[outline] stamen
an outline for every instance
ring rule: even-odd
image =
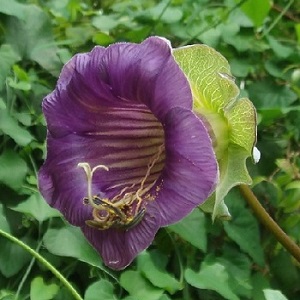
[[[111,199],[105,198],[101,198],[97,195],[92,196],[92,180],[95,170],[102,169],[109,171],[108,167],[104,165],[98,165],[91,169],[91,168],[88,162],[79,163],[78,166],[83,168],[86,174],[87,180],[87,196],[83,200],[83,204],[87,205],[88,203],[93,208],[92,215],[94,220],[87,220],[86,224],[101,230],[112,228],[127,230],[137,225],[144,217],[146,209],[145,208],[139,209],[143,201],[142,197],[155,185],[157,178],[144,189],[144,185],[151,175],[151,171],[157,162],[161,157],[161,155],[164,150],[164,144],[159,146],[159,147],[157,152],[153,155],[148,164],[146,173],[142,180],[125,187],[116,195]],[[138,184],[139,188],[135,192],[131,190]]]
[[[138,212],[141,204],[142,203],[142,199],[141,197],[147,193],[155,184],[156,180],[152,183],[146,188],[144,190],[144,185],[146,181],[150,175],[151,171],[155,164],[158,160],[159,159],[164,148],[164,144],[163,144],[159,146],[158,151],[153,157],[148,164],[147,169],[147,171],[145,175],[140,183],[140,187],[139,188],[134,194],[130,192],[125,194],[120,200],[116,201],[126,190],[132,188],[140,182],[137,182],[128,187],[126,187],[117,195],[111,200],[111,204],[116,207],[123,207],[124,205],[131,206],[134,201],[138,201],[135,211]]]
[[[162,144],[159,148],[157,153],[156,154],[153,159],[153,161],[148,164],[148,169],[145,176],[142,181],[141,184],[140,188],[137,190],[136,195],[137,200],[138,198],[137,211],[138,211],[142,201],[141,197],[146,193],[153,187],[156,182],[156,180],[145,189],[143,190],[144,185],[146,181],[150,174],[151,170],[160,157],[161,153],[162,153],[164,148],[164,144]],[[141,190],[143,192],[140,194]]]
[[[113,197],[114,198],[110,201],[113,202],[117,199],[122,196],[125,191],[132,188],[137,184],[135,183],[134,183],[130,186],[128,186],[122,189],[120,193]],[[126,193],[125,196],[127,195]]]

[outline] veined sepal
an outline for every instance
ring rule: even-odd
[[[239,90],[230,71],[230,66],[226,59],[219,53],[213,49],[205,45],[193,45],[172,50],[176,60],[188,79],[192,90],[193,98],[193,110],[207,125],[209,133],[212,139],[215,153],[218,161],[220,176],[218,184],[214,193],[200,206],[204,211],[212,213],[212,218],[230,219],[230,214],[224,200],[225,197],[231,188],[239,184],[251,184],[252,180],[248,172],[246,165],[246,161],[248,157],[252,157],[254,148],[256,141],[256,111],[251,101],[246,98],[238,99]]]

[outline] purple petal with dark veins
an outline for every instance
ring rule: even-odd
[[[163,226],[169,225],[178,221],[191,212],[191,210],[205,201],[215,188],[218,177],[218,167],[208,133],[202,121],[190,111],[180,108],[174,108],[169,113],[166,118],[164,126],[165,132],[166,154],[166,164],[160,179],[157,183],[160,188],[155,201],[159,207],[159,210],[162,217],[161,224]]]
[[[217,165],[209,136],[202,122],[192,111],[192,98],[190,88],[186,78],[173,58],[170,47],[163,39],[152,37],[140,44],[124,43],[115,44],[107,48],[95,47],[91,52],[74,56],[63,68],[55,90],[43,100],[43,109],[48,126],[47,145],[47,158],[39,173],[39,187],[42,194],[50,205],[60,210],[71,224],[81,227],[84,233],[92,244],[101,254],[106,264],[115,269],[122,269],[131,262],[136,255],[151,243],[159,227],[178,221],[206,199],[214,189],[218,174]],[[92,168],[100,164],[108,166],[109,170],[97,169],[92,177],[92,194],[111,199],[118,195],[125,188],[131,188],[133,197],[137,191],[145,192],[142,197],[146,212],[141,222],[136,226],[126,231],[114,229],[100,230],[86,226],[85,220],[92,220],[92,207],[83,201],[88,192],[87,179],[83,169],[77,166],[85,162]],[[120,199],[125,195],[121,193]]]
[[[110,229],[101,231],[85,225],[82,229],[83,233],[94,247],[101,255],[105,264],[109,267],[113,269],[119,270],[124,268],[131,263],[138,253],[144,250],[152,243],[154,237],[160,226],[160,215],[155,206],[151,204],[147,206],[146,213],[142,221],[136,226],[128,231],[124,231],[115,229]]]
[[[192,100],[190,88],[186,78],[173,58],[169,45],[161,38],[151,37],[140,44],[120,43],[112,45],[106,49],[97,46],[89,53],[76,55],[64,68],[54,92],[47,96],[43,103],[43,110],[46,117],[48,129],[54,137],[64,136],[69,133],[83,133],[87,131],[97,130],[94,123],[100,121],[99,114],[108,109],[120,109],[131,110],[136,105],[146,106],[160,120],[172,107],[179,106],[187,108],[192,108]]]
[[[83,204],[83,198],[87,196],[87,184],[85,174],[82,169],[76,166],[81,162],[88,162],[93,167],[99,164],[109,165],[109,171],[101,170],[96,171],[93,178],[93,194],[96,195],[100,192],[105,193],[107,197],[116,195],[123,188],[136,182],[140,182],[145,175],[151,157],[157,152],[159,146],[164,143],[164,134],[162,126],[152,114],[144,110],[140,111],[133,111],[107,112],[102,114],[102,118],[107,121],[99,123],[97,128],[98,132],[91,132],[84,135],[72,134],[59,138],[53,138],[49,133],[47,158],[39,173],[39,187],[44,197],[50,205],[60,210],[73,225],[82,226],[92,210]],[[162,155],[148,179],[158,177],[164,165],[164,155]]]

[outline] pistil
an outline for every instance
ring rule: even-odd
[[[155,164],[159,159],[164,149],[164,144],[160,145],[156,154],[151,159],[147,167],[146,173],[142,180],[124,188],[115,196],[111,199],[107,198],[101,198],[97,195],[92,195],[92,179],[95,171],[101,169],[109,171],[108,167],[104,165],[98,165],[93,168],[90,167],[89,163],[85,162],[79,163],[78,166],[83,168],[86,174],[87,180],[87,197],[83,198],[83,203],[91,205],[93,209],[92,214],[94,220],[87,220],[86,224],[101,230],[104,230],[110,228],[116,228],[126,230],[135,226],[142,220],[146,210],[145,208],[140,209],[143,201],[142,197],[154,186],[157,180],[154,181],[145,188],[144,186],[151,173],[151,171]],[[132,190],[139,184],[139,188],[135,191]],[[126,194],[125,192],[129,190]]]

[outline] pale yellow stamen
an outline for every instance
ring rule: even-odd
[[[102,230],[110,228],[122,228],[127,231],[132,226],[136,226],[144,216],[145,208],[140,209],[142,201],[142,197],[145,196],[145,198],[150,199],[150,197],[145,195],[155,184],[157,180],[156,180],[144,188],[145,183],[151,174],[151,171],[157,162],[161,157],[161,155],[164,150],[164,144],[159,146],[157,153],[153,155],[148,164],[146,173],[142,180],[125,187],[116,195],[111,199],[105,198],[101,198],[97,195],[92,196],[92,180],[95,170],[102,169],[109,172],[109,167],[102,165],[98,165],[93,168],[90,167],[89,163],[85,162],[79,163],[78,166],[83,168],[85,172],[87,180],[87,197],[83,199],[85,204],[88,204],[84,201],[88,200],[89,205],[93,208],[93,220],[87,220],[86,222],[88,225]],[[140,187],[135,191],[131,190],[138,185]]]
[[[126,205],[130,206],[133,202],[137,200],[138,201],[136,209],[138,211],[139,207],[142,202],[142,198],[141,197],[145,195],[155,184],[156,180],[148,186],[149,187],[144,188],[144,185],[146,181],[150,174],[153,167],[160,157],[161,153],[162,153],[164,148],[164,144],[163,144],[159,147],[158,151],[153,158],[149,163],[147,167],[147,171],[145,175],[140,183],[140,187],[139,188],[134,194],[131,192],[125,194],[120,200],[116,201],[126,190],[132,188],[138,184],[140,182],[137,182],[133,184],[129,187],[125,187],[119,194],[112,199],[111,203],[114,207],[118,207]]]

